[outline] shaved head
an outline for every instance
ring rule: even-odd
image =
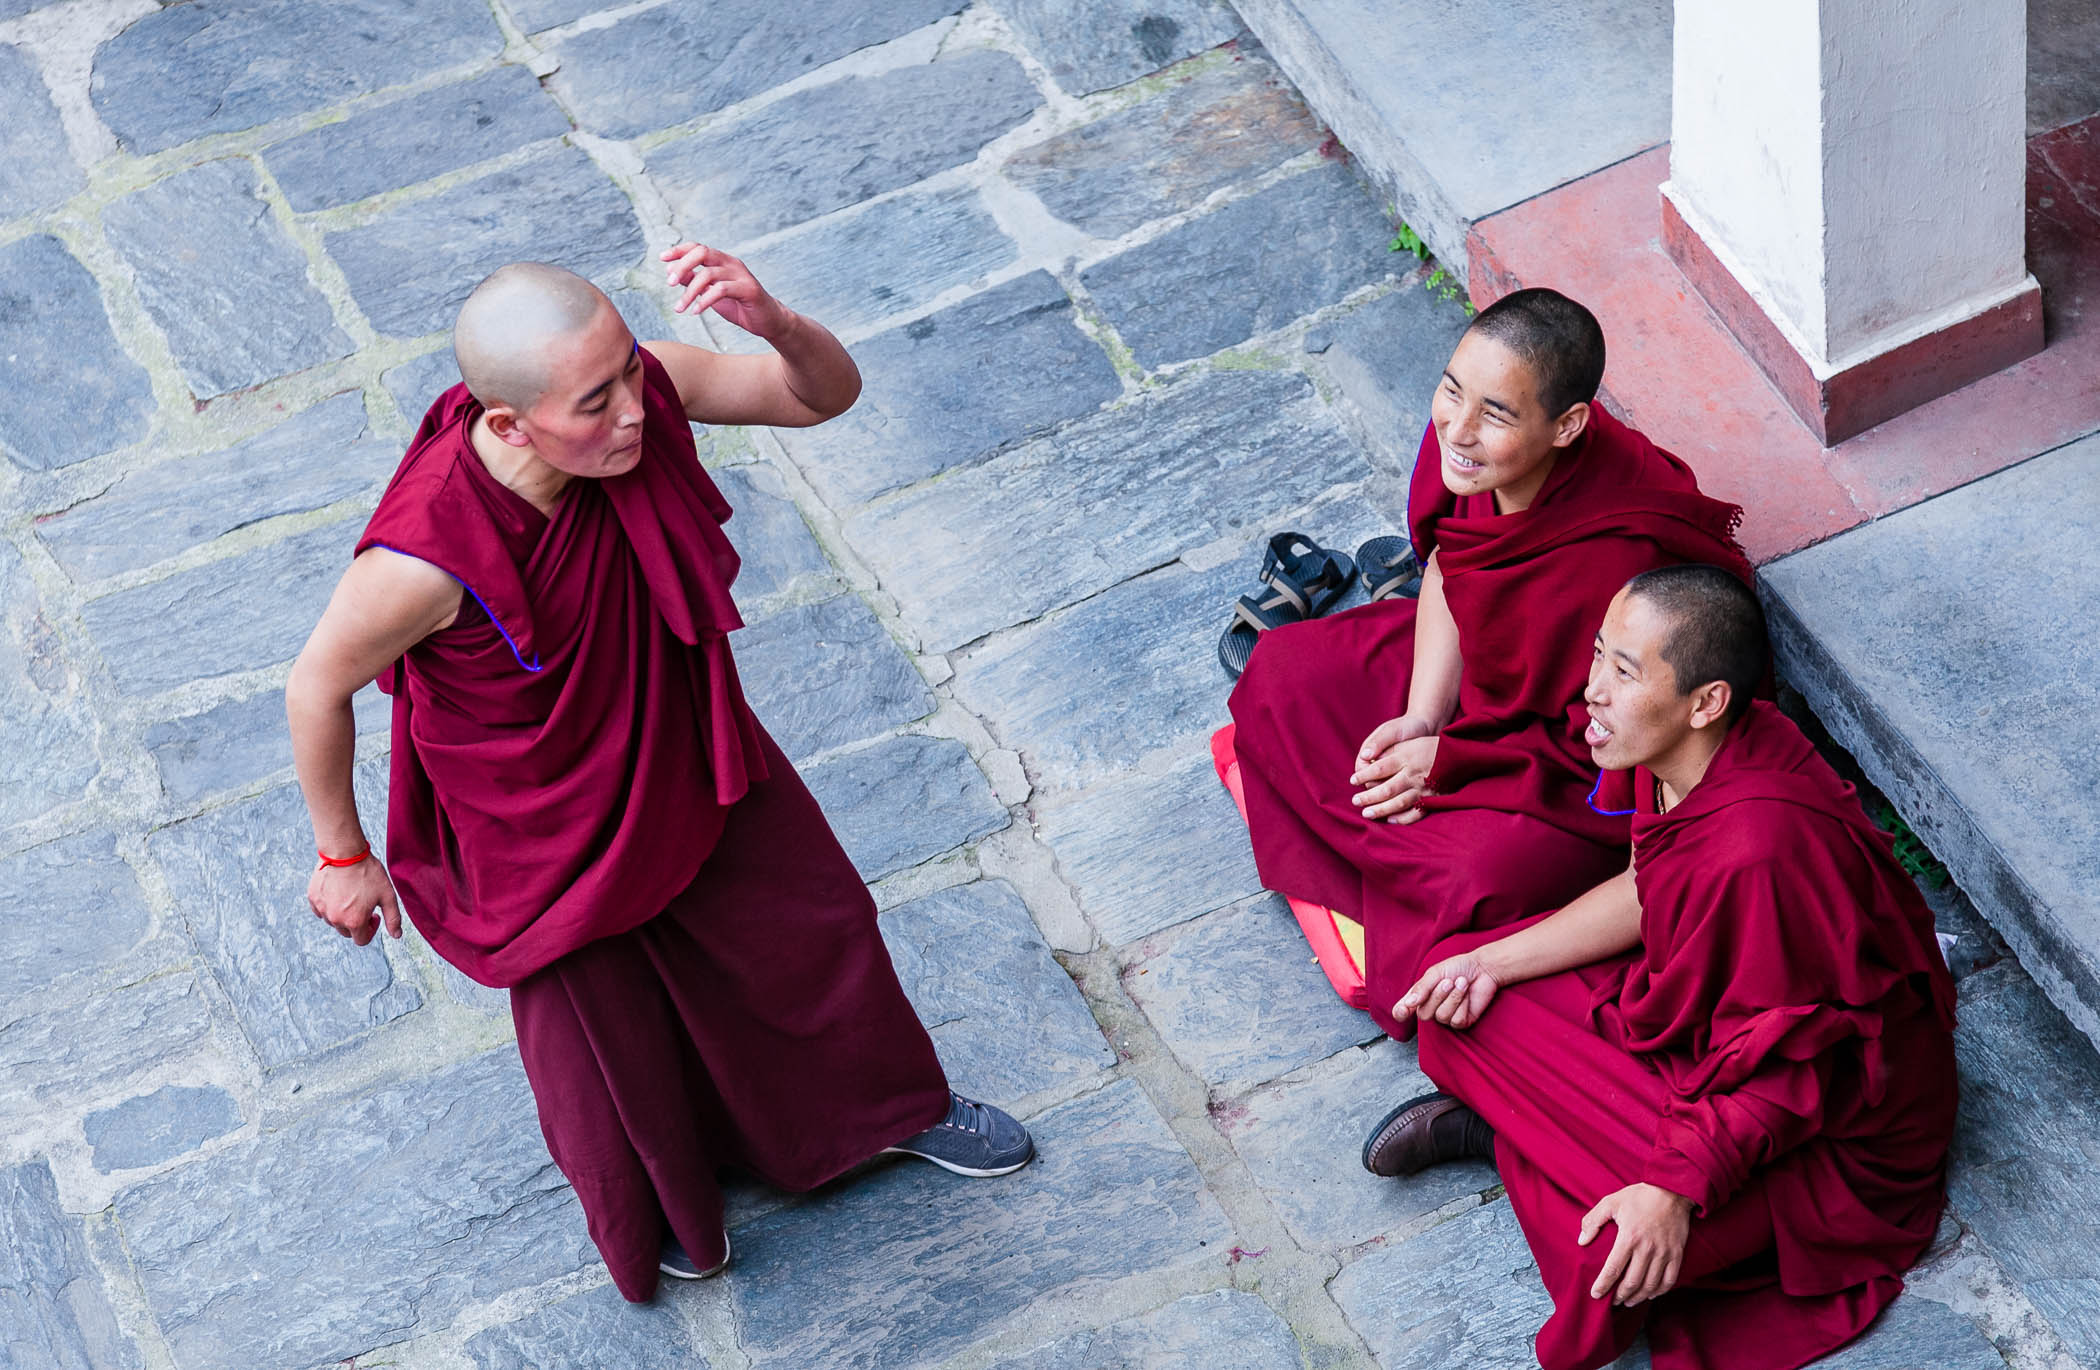
[[[453,333],[453,348],[459,371],[471,394],[486,407],[503,406],[521,412],[531,408],[556,381],[549,368],[559,343],[584,331],[611,302],[589,281],[564,268],[541,262],[518,262],[499,268],[476,287],[461,308]]]
[[[1646,601],[1660,613],[1668,628],[1660,653],[1673,670],[1680,695],[1710,682],[1725,681],[1732,691],[1728,717],[1731,721],[1748,707],[1768,668],[1768,644],[1765,617],[1755,593],[1728,570],[1712,565],[1688,564],[1654,569],[1631,578],[1622,591],[1629,597]]]

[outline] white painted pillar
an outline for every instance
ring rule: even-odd
[[[1675,0],[1671,177],[1663,186],[1664,241],[1672,256],[1802,417],[1829,445],[2033,353],[2043,345],[2039,289],[2024,264],[2026,23],[2020,0]]]

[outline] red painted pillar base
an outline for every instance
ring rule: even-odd
[[[2041,352],[2045,342],[2040,287],[2031,280],[2025,290],[1976,313],[1823,377],[1818,374],[1682,215],[1669,195],[1662,195],[1662,243],[1668,255],[1800,419],[1825,447],[1832,447],[1891,418]]]

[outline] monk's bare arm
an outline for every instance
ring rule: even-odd
[[[1459,631],[1446,599],[1439,552],[1433,551],[1426,565],[1417,604],[1413,670],[1406,713],[1440,730],[1456,713],[1462,669]]]
[[[1422,815],[1418,801],[1429,792],[1428,781],[1436,760],[1438,734],[1456,712],[1462,662],[1457,625],[1445,599],[1439,553],[1433,551],[1426,565],[1416,613],[1413,666],[1406,712],[1381,724],[1364,740],[1354,761],[1351,784],[1361,787],[1352,799],[1365,818],[1396,823],[1416,822]]]
[[[376,547],[358,556],[340,581],[322,617],[294,665],[286,686],[286,709],[296,771],[313,825],[318,850],[345,859],[369,846],[356,806],[352,774],[356,733],[351,698],[411,646],[456,618],[462,593],[457,582],[433,565]],[[389,931],[398,936],[399,914],[383,870],[375,856],[349,867],[317,869],[308,889],[316,913],[363,946],[377,928],[372,909],[384,908]]]
[[[1459,1029],[1475,1023],[1502,987],[1615,957],[1639,945],[1641,912],[1633,871],[1629,869],[1583,894],[1552,915],[1510,935],[1431,966],[1392,1009],[1396,1020],[1415,1015]]]
[[[662,253],[670,283],[685,288],[677,312],[713,310],[720,317],[771,344],[771,353],[753,356],[724,354],[669,341],[646,344],[669,373],[690,420],[701,423],[807,427],[840,415],[858,399],[862,382],[856,365],[839,341],[821,324],[782,305],[759,284],[742,262],[716,249],[685,242]]]

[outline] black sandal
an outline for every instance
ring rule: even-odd
[[[1421,591],[1423,572],[1409,539],[1397,536],[1381,536],[1369,540],[1358,549],[1355,560],[1358,573],[1372,603],[1395,595],[1414,599]]]
[[[1241,596],[1234,608],[1234,618],[1219,641],[1218,655],[1229,676],[1238,679],[1262,631],[1315,617],[1332,608],[1347,592],[1356,567],[1347,555],[1326,549],[1300,534],[1287,532],[1271,537],[1259,578],[1267,590]]]

